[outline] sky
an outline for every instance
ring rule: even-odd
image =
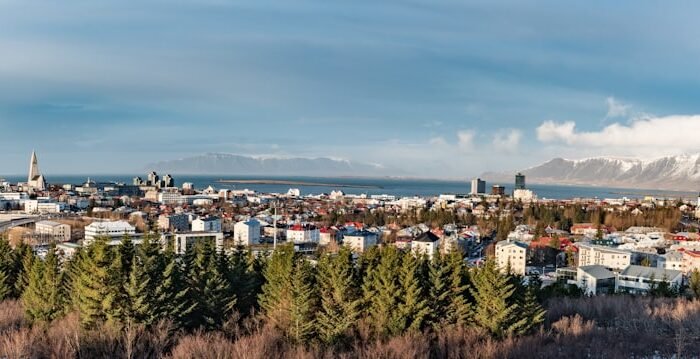
[[[447,0],[379,1],[305,1],[141,0],[66,1],[0,0],[0,175],[26,173],[31,151],[35,148],[44,174],[136,173],[148,163],[212,152],[285,157],[328,157],[377,164],[418,177],[463,178],[486,172],[528,168],[555,157],[578,158],[601,156],[648,158],[700,151],[700,142],[695,141],[700,131],[700,24],[696,18],[700,3],[689,1],[457,1]]]

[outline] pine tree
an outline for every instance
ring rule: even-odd
[[[689,280],[689,288],[694,298],[700,298],[700,272],[696,269],[695,269],[690,273]]]
[[[44,261],[40,260],[34,260],[29,275],[28,283],[21,298],[26,312],[31,320],[49,322],[60,316],[63,312],[65,301],[65,297],[62,286],[63,276],[56,251],[55,245],[52,244]]]
[[[167,319],[173,321],[176,326],[180,327],[185,325],[182,319],[190,317],[196,305],[188,297],[188,289],[185,284],[181,266],[175,253],[170,248],[163,253],[166,265],[161,280],[156,288],[154,299],[154,308],[150,319],[146,322],[151,323],[161,319]]]
[[[89,247],[80,261],[80,267],[77,279],[76,306],[78,310],[81,324],[85,327],[93,327],[99,323],[109,320],[114,321],[116,313],[116,299],[115,278],[118,274],[112,271],[113,255],[104,238],[97,238]]]
[[[17,271],[14,292],[14,296],[20,297],[26,286],[28,285],[30,272],[32,268],[32,264],[35,262],[36,256],[32,248],[22,241],[14,250]]]
[[[488,260],[483,268],[476,271],[472,278],[474,287],[470,290],[475,300],[475,314],[474,319],[477,325],[488,331],[496,337],[503,337],[515,332],[521,324],[516,323],[516,316],[519,312],[518,304],[511,300],[516,288],[509,281],[509,277],[500,273],[493,260]]]
[[[293,295],[291,285],[291,281],[292,273],[294,269],[295,257],[294,247],[290,244],[279,246],[272,254],[264,270],[265,283],[262,287],[262,292],[259,297],[259,304],[268,322],[280,329],[284,331],[291,325],[290,313],[291,311]]]
[[[16,266],[15,253],[10,246],[6,238],[0,238],[0,300],[13,297],[15,292],[14,293],[16,274]]]
[[[429,269],[428,274],[429,282],[428,297],[432,307],[428,320],[433,329],[437,329],[447,321],[448,312],[448,308],[450,304],[451,290],[449,281],[450,269],[445,257],[441,256],[436,256],[429,264]]]
[[[449,296],[446,315],[447,323],[459,326],[465,326],[471,322],[473,314],[472,299],[470,296],[468,273],[464,265],[463,257],[461,251],[456,250],[449,253],[446,259],[446,264],[449,269],[448,282],[450,295]]]
[[[416,332],[420,331],[428,317],[430,310],[427,300],[427,296],[424,291],[423,280],[421,277],[421,267],[424,262],[424,258],[418,258],[411,252],[406,252],[403,257],[399,280],[402,295],[400,298],[399,312],[400,318],[403,322],[402,326],[402,332],[406,330]]]
[[[316,307],[317,297],[315,287],[314,278],[309,264],[306,260],[298,259],[295,264],[293,272],[291,276],[291,290],[292,302],[290,310],[290,325],[287,331],[287,335],[294,343],[303,343],[312,334],[315,325],[314,320],[314,314]]]
[[[520,319],[515,324],[517,334],[526,334],[544,322],[544,318],[546,313],[538,301],[538,292],[541,285],[541,281],[531,281],[526,288],[525,295],[521,307],[522,309],[518,317]]]
[[[359,317],[361,301],[359,297],[359,291],[356,284],[358,280],[353,264],[352,253],[348,247],[342,247],[337,255],[325,254],[320,258],[317,268],[317,280],[320,291],[321,304],[317,319],[317,331],[322,340],[327,343],[334,343],[340,341],[345,334],[351,329]]]
[[[375,331],[380,337],[392,336],[402,333],[404,320],[399,313],[399,300],[403,295],[399,281],[398,276],[401,260],[398,250],[394,247],[384,247],[379,253],[379,260],[377,268],[371,271],[370,283],[362,287],[365,292],[363,296],[369,301],[365,303],[369,317]]]
[[[132,267],[129,273],[129,278],[124,286],[123,301],[120,306],[119,320],[123,323],[142,323],[150,325],[151,315],[154,309],[152,305],[152,295],[147,291],[151,279],[147,275],[141,262],[140,257],[134,257],[132,263]]]
[[[212,240],[202,240],[194,245],[194,254],[187,273],[187,283],[189,288],[188,299],[193,306],[192,314],[188,316],[187,325],[191,328],[197,328],[214,329],[218,328],[235,307],[235,297],[231,293],[230,283],[226,279],[226,274],[221,272],[219,255],[216,251]]]

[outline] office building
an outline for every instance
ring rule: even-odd
[[[471,192],[469,192],[473,195],[484,194],[486,191],[486,182],[480,179],[481,178],[476,178],[471,181]]]
[[[39,235],[48,239],[54,240],[62,242],[69,241],[71,238],[71,228],[69,225],[56,222],[52,221],[40,221],[35,223],[35,234]]]
[[[525,175],[521,174],[523,173],[517,173],[515,177],[515,190],[522,189],[526,189],[526,180]]]
[[[492,191],[491,194],[497,196],[501,196],[505,195],[505,187],[500,185],[495,185],[492,187]]]

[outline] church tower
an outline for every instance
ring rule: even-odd
[[[46,189],[46,182],[42,174],[40,173],[38,165],[38,160],[35,151],[33,151],[31,156],[30,163],[28,178],[27,183],[28,187],[33,189],[42,191]]]

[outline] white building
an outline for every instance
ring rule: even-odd
[[[71,238],[71,228],[69,225],[56,222],[52,221],[40,221],[35,223],[35,233],[61,242],[69,241]]]
[[[81,246],[79,244],[72,242],[66,242],[62,243],[58,243],[56,246],[56,250],[58,255],[64,258],[71,258],[76,252],[80,250]]]
[[[660,268],[649,267],[634,265],[630,265],[619,274],[616,287],[617,291],[628,292],[632,294],[645,294],[652,288],[652,284],[658,284],[662,282],[666,282],[672,287],[679,287],[682,283],[682,272],[675,270],[668,270]]]
[[[373,232],[362,230],[364,231],[357,231],[343,235],[343,245],[347,246],[353,251],[357,253],[362,253],[366,250],[373,246],[377,246],[377,234]]]
[[[187,203],[187,198],[178,192],[170,191],[166,191],[168,192],[163,192],[157,193],[157,201],[163,204],[182,204]]]
[[[486,191],[486,182],[480,179],[480,178],[476,178],[471,181],[471,190],[470,194],[475,195],[480,194],[484,194]]]
[[[578,287],[582,289],[586,295],[613,294],[616,288],[616,274],[609,270],[605,266],[599,265],[589,265],[585,266],[579,266],[577,269],[577,279],[576,279]]]
[[[632,253],[628,251],[601,246],[586,244],[578,244],[579,251],[578,258],[578,266],[601,265],[613,271],[621,271],[628,267],[631,263]]]
[[[530,202],[537,201],[537,197],[533,191],[526,189],[516,189],[515,191],[514,189],[513,199],[517,201],[528,202]]]
[[[319,229],[311,225],[306,225],[296,224],[291,227],[287,229],[286,236],[286,240],[292,242],[296,244],[305,243],[319,243],[320,239],[320,233]]]
[[[429,259],[432,260],[436,254],[438,254],[440,243],[440,238],[433,233],[429,231],[423,233],[414,239],[411,243],[411,250],[414,254],[419,256],[424,255]]]
[[[31,214],[40,213],[60,213],[64,207],[62,203],[52,202],[54,201],[34,200],[25,200],[24,203],[24,209],[25,213]]]
[[[528,248],[527,244],[515,241],[506,240],[497,242],[495,248],[496,265],[504,274],[510,267],[510,273],[520,275],[525,275],[526,271],[527,249]]]
[[[660,268],[670,270],[677,270],[685,273],[684,258],[684,253],[679,251],[667,251],[664,255],[660,256],[657,263],[657,267]]]
[[[247,246],[260,243],[261,235],[261,229],[260,222],[256,219],[249,219],[251,220],[238,222],[234,226],[234,244],[237,245]]]
[[[217,217],[206,217],[204,218],[198,218],[192,221],[192,232],[221,232],[222,228],[221,219]]]
[[[224,236],[222,232],[177,232],[179,233],[167,234],[163,234],[162,239],[164,243],[166,243],[173,240],[175,253],[181,255],[185,254],[186,250],[197,242],[204,240],[213,240],[217,251],[221,251],[223,247]]]
[[[132,236],[136,234],[136,230],[134,226],[125,221],[97,221],[99,222],[94,222],[86,226],[84,232],[85,236],[83,244],[88,245],[97,238],[104,237],[110,240],[121,239],[123,236],[128,235]]]

